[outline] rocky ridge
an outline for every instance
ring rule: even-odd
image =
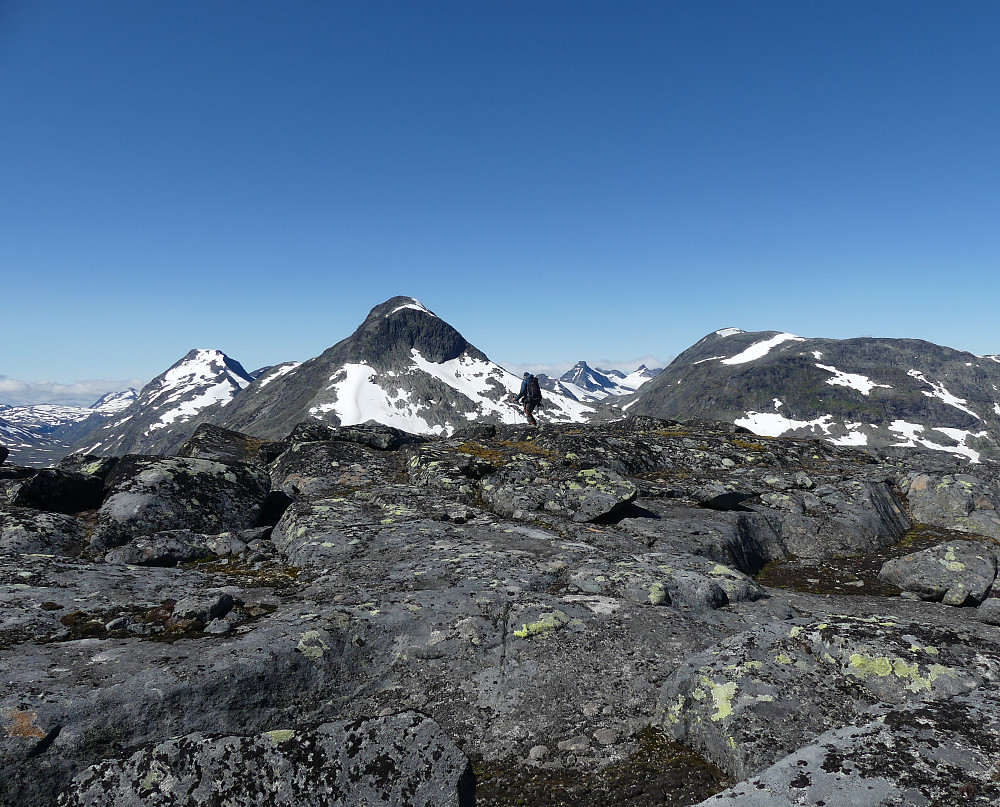
[[[601,425],[473,426],[444,439],[413,435],[377,424],[334,427],[309,422],[271,443],[204,424],[176,457],[72,458],[47,472],[2,464],[0,681],[0,800],[11,805],[154,803],[200,805],[235,796],[224,759],[245,759],[247,793],[281,790],[284,804],[305,803],[295,793],[323,791],[324,804],[348,804],[345,787],[396,803],[450,803],[568,805],[629,804],[991,804],[1000,798],[996,766],[1000,753],[1000,585],[996,593],[1000,492],[993,464],[970,465],[944,455],[889,455],[812,440],[761,438],[723,423],[686,424],[632,416]]]

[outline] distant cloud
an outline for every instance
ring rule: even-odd
[[[644,356],[639,358],[624,360],[607,359],[585,360],[592,368],[606,370],[617,369],[627,373],[633,371],[643,364],[652,369],[667,367],[670,359],[665,360],[652,356]],[[527,372],[537,375],[542,374],[552,377],[559,377],[574,366],[575,362],[526,364],[500,361],[499,364],[517,375]]]
[[[13,379],[0,375],[0,404],[13,405],[32,405],[46,403],[81,406],[90,406],[106,393],[126,390],[130,387],[140,388],[147,382],[140,379],[107,379],[85,380],[68,383],[62,383],[54,381],[24,381]]]

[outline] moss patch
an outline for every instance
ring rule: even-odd
[[[691,750],[673,742],[660,730],[648,726],[634,736],[638,749],[626,759],[594,772],[565,769],[543,769],[509,760],[499,761],[473,759],[473,768],[477,778],[476,803],[479,807],[605,807],[612,805],[679,807],[696,804],[732,784],[719,769]]]
[[[895,545],[873,553],[848,557],[816,559],[791,558],[768,563],[758,575],[757,582],[765,586],[816,594],[854,596],[877,596],[890,597],[899,595],[900,589],[879,581],[878,574],[886,561],[955,540],[977,540],[978,536],[926,525],[916,525]],[[992,544],[988,539],[981,539]]]

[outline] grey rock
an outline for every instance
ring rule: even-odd
[[[277,729],[254,736],[208,736],[193,733],[141,750],[124,760],[109,760],[79,773],[58,802],[65,807],[131,807],[141,805],[166,805],[188,807],[222,803],[236,807],[256,807],[264,802],[277,807],[393,804],[402,807],[472,807],[474,782],[466,757],[432,720],[410,711],[395,715],[364,720],[325,723],[312,730]]]
[[[987,699],[956,698],[946,704],[931,703],[915,708],[903,708],[877,718],[829,730],[759,774],[700,803],[699,807],[791,807],[795,805],[857,805],[861,807],[894,807],[898,805],[956,805],[970,803],[996,804],[1000,797],[1000,787],[992,774],[999,735],[994,727],[998,705],[994,696]],[[963,724],[977,727],[969,733],[958,728]],[[941,776],[942,769],[948,769],[949,775]]]
[[[202,423],[182,446],[177,453],[178,456],[204,459],[227,463],[248,463],[255,460],[262,441],[245,434],[208,423]]]
[[[250,466],[226,464],[203,459],[129,456],[120,460],[108,481],[110,492],[98,513],[98,525],[92,539],[92,547],[99,551],[122,545],[134,537],[169,530],[184,529],[209,534],[255,527],[269,490],[269,481],[266,473]]]
[[[499,515],[517,518],[528,518],[531,513],[538,511],[556,514],[576,522],[587,522],[610,516],[622,510],[635,499],[638,493],[636,486],[612,470],[604,468],[588,468],[574,473],[560,472],[545,460],[528,460],[506,466],[497,473],[482,481],[480,488],[482,497]]]
[[[169,567],[207,557],[213,554],[224,554],[215,552],[210,543],[212,537],[186,530],[171,530],[134,538],[126,545],[114,548],[106,554],[105,561],[109,563],[149,566]]]
[[[970,541],[953,541],[886,562],[879,573],[879,579],[927,599],[939,600],[948,605],[960,606],[968,604],[978,604],[984,600],[996,577],[997,571],[997,555],[993,550],[981,543]]]
[[[986,483],[972,473],[942,474],[910,472],[903,477],[899,486],[905,493],[914,519],[918,522],[956,530],[1000,538],[1000,515],[996,512],[1000,504],[1000,499],[994,486]]]
[[[77,519],[67,515],[5,505],[0,505],[0,553],[33,553],[71,555],[77,554],[86,542],[86,534],[82,523]]]
[[[692,745],[740,780],[755,774],[829,730],[871,720],[873,714],[888,715],[904,707],[918,710],[977,690],[1000,670],[1000,656],[990,637],[968,633],[957,638],[952,630],[884,619],[830,615],[820,620],[768,625],[732,638],[686,661],[666,682],[660,694],[663,724],[678,740]]]
[[[178,619],[198,620],[206,624],[212,621],[225,617],[232,609],[236,602],[232,594],[228,592],[209,592],[201,594],[185,597],[175,603],[172,613],[173,618]]]
[[[978,607],[976,613],[976,618],[983,622],[994,625],[1000,625],[1000,598],[990,597],[982,602]]]
[[[350,442],[331,441],[296,443],[273,462],[269,468],[272,487],[289,495],[313,498],[322,498],[378,484],[395,481],[401,476],[398,462],[393,455]]]
[[[363,424],[336,427],[330,430],[330,439],[352,442],[367,446],[381,451],[393,451],[405,445],[428,442],[426,436],[413,434],[373,421],[369,421]]]
[[[105,481],[117,463],[119,458],[114,456],[105,457],[79,452],[64,456],[58,463],[57,468],[64,471],[79,473]]]

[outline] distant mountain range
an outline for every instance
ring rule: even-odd
[[[650,370],[644,364],[628,374],[616,369],[604,370],[591,368],[585,361],[581,361],[557,379],[542,374],[538,376],[542,388],[579,401],[594,402],[631,394],[662,371],[658,369]]]
[[[71,445],[83,434],[88,433],[102,423],[127,409],[135,400],[138,394],[134,388],[107,394],[88,407],[45,404],[27,406],[0,406],[0,443],[9,449],[11,461],[26,465],[47,465],[59,459],[69,451]]]
[[[195,350],[145,386],[132,405],[79,441],[75,448],[97,454],[168,453],[177,449],[203,421],[268,439],[284,438],[299,421],[314,420],[330,425],[352,425],[372,419],[415,433],[444,434],[477,423],[523,423],[524,415],[511,399],[522,379],[494,363],[453,328],[412,297],[395,297],[374,308],[354,333],[316,357],[302,363],[288,362],[248,374],[239,363],[218,351]],[[546,396],[543,419],[552,422],[583,422],[593,414],[593,408],[571,397],[552,392]]]
[[[981,457],[1000,458],[1000,356],[980,356],[914,339],[857,338],[844,340],[804,338],[781,332],[748,332],[730,327],[710,334],[677,357],[661,374],[647,384],[624,406],[628,412],[682,420],[697,418],[724,420],[747,428],[758,435],[817,437],[842,445],[915,448],[947,452],[978,461]]]
[[[54,406],[0,407],[0,443],[11,449],[11,462],[47,465],[72,449],[100,454],[174,453],[201,423],[213,423],[263,439],[282,439],[301,421],[313,420],[329,425],[350,425],[373,420],[418,434],[448,434],[474,424],[523,422],[523,412],[511,401],[522,379],[496,364],[448,324],[412,297],[395,297],[374,308],[354,333],[307,362],[286,362],[249,373],[236,361],[217,350],[193,350],[138,392],[131,390],[104,398],[87,408]],[[777,331],[747,332],[729,327],[710,334],[681,354],[663,371],[642,366],[632,372],[595,369],[582,361],[557,379],[539,375],[546,396],[541,422],[566,423],[642,414],[678,420],[699,419],[729,421],[760,435],[813,437],[844,445],[941,451],[971,459],[1000,458],[1000,356],[977,356],[915,339],[808,339]]]

